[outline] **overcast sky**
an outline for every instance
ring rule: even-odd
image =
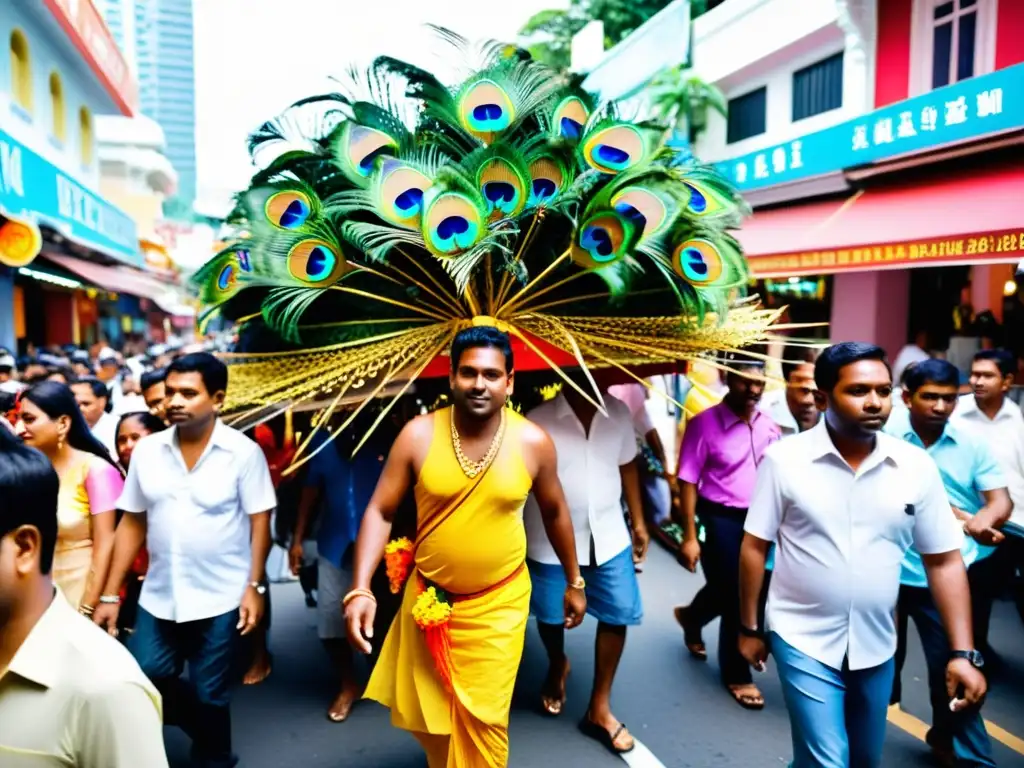
[[[199,207],[204,209],[223,201],[247,182],[252,172],[245,146],[247,133],[297,99],[332,88],[327,77],[342,74],[351,63],[366,64],[375,56],[384,53],[402,58],[442,74],[445,68],[437,52],[450,50],[422,26],[428,22],[445,26],[469,38],[513,40],[516,32],[534,12],[551,7],[565,7],[567,0],[519,0],[495,4],[482,0],[194,0]]]

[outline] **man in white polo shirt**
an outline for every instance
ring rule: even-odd
[[[581,572],[586,582],[587,613],[598,620],[595,675],[589,706],[579,728],[614,753],[630,752],[635,742],[623,723],[614,716],[609,705],[612,683],[623,650],[628,626],[638,625],[642,618],[642,603],[634,565],[645,558],[649,539],[643,516],[638,470],[635,461],[638,452],[632,417],[627,406],[607,393],[604,397],[606,416],[572,387],[564,386],[561,394],[531,411],[527,417],[547,432],[556,448],[558,476],[570,509]],[[527,561],[533,585],[530,605],[551,664],[541,697],[546,713],[557,716],[564,710],[569,663],[564,651],[564,598],[566,582],[558,557],[548,538],[536,499],[530,494],[524,514],[528,543]],[[586,379],[577,374],[573,377],[582,391],[592,390]],[[621,499],[625,498],[631,526],[625,524]]]
[[[992,548],[982,548],[977,561],[971,566],[969,573],[974,609],[973,617],[975,640],[980,649],[994,659],[988,645],[989,623],[994,600],[1007,584],[1014,585],[1014,596],[1018,611],[1024,620],[1024,590],[1013,576],[1019,568],[1024,576],[1024,418],[1020,409],[1008,396],[1017,368],[1016,357],[1005,348],[979,351],[972,360],[970,383],[974,393],[961,397],[951,422],[974,434],[986,444],[993,454],[1006,480],[1013,508],[1009,522],[1002,529],[1006,539],[993,552]]]
[[[925,574],[952,648],[946,671],[948,693],[956,710],[980,703],[987,688],[972,637],[969,587],[960,548],[963,534],[953,514],[937,466],[923,450],[881,432],[891,409],[892,376],[881,347],[847,341],[825,349],[815,365],[816,403],[826,416],[815,428],[770,446],[762,461],[746,521],[741,558],[741,653],[755,668],[764,669],[768,640],[776,661],[791,722],[795,768],[875,768],[881,761],[889,696],[892,689],[896,640],[894,616],[903,557],[912,544],[922,556]],[[769,635],[757,625],[758,603],[770,543],[777,542],[775,570],[769,590],[766,622]]]
[[[230,669],[237,637],[251,632],[259,624],[265,608],[265,563],[271,545],[270,518],[276,499],[266,459],[256,443],[217,419],[227,390],[227,366],[207,352],[181,356],[169,366],[165,384],[167,417],[174,428],[143,438],[135,447],[124,491],[116,507],[127,512],[118,527],[111,572],[93,620],[115,634],[120,588],[144,540],[149,553],[150,564],[139,601],[138,616],[129,647],[164,697],[165,722],[180,726],[193,740],[193,756],[203,768],[229,768],[238,762],[232,752],[229,701]],[[179,678],[185,661],[189,666],[189,684]]]

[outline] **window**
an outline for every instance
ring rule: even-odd
[[[22,31],[16,29],[11,33],[10,40],[11,74],[11,90],[13,99],[16,104],[31,115],[33,107],[33,100],[30,52],[27,39]]]
[[[766,86],[729,101],[728,106],[727,129],[727,143],[733,143],[765,133],[766,127]]]
[[[86,107],[82,107],[79,112],[80,146],[81,159],[84,166],[91,166],[93,159],[94,147],[93,126],[91,113]]]
[[[978,0],[945,0],[934,5],[931,23],[932,27],[932,89],[937,88],[974,76],[978,23]]]
[[[793,73],[792,121],[796,121],[842,107],[843,85],[843,53],[841,52]]]
[[[51,102],[52,122],[52,134],[53,138],[62,143],[65,141],[66,133],[66,124],[64,94],[62,83],[60,76],[57,72],[51,72],[49,79],[49,86]]]

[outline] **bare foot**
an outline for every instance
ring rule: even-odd
[[[249,669],[244,675],[243,680],[243,685],[256,685],[262,683],[270,674],[272,670],[272,664],[271,657],[268,651],[264,649],[256,652],[254,659]]]
[[[566,683],[571,667],[567,657],[563,657],[562,662],[550,662],[548,675],[542,688],[541,698],[543,710],[551,716],[557,716],[561,714],[566,700]]]
[[[610,711],[596,715],[591,709],[585,716],[585,720],[594,727],[603,729],[607,735],[607,744],[614,752],[623,753],[631,751],[635,745],[635,741],[626,727]]]
[[[359,686],[355,684],[345,684],[329,708],[327,714],[328,719],[333,722],[338,723],[344,722],[348,717],[353,707],[362,695],[363,689]]]

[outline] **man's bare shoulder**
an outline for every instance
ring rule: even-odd
[[[546,452],[553,451],[553,444],[551,439],[547,432],[539,425],[525,418],[521,417],[522,425],[520,431],[521,439],[524,450],[532,453],[536,455],[544,455]]]

